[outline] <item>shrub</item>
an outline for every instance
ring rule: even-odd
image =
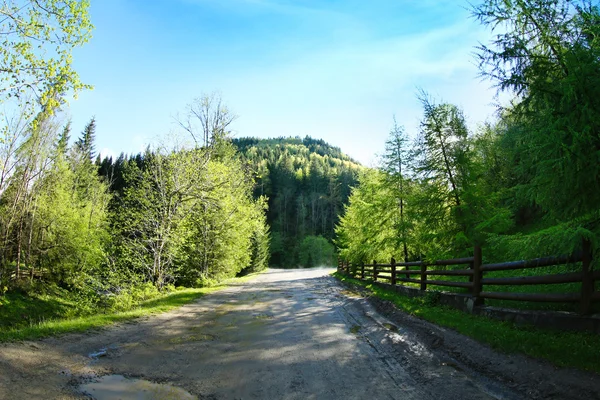
[[[308,268],[318,266],[333,266],[336,262],[336,256],[334,247],[328,240],[321,236],[306,236],[303,240],[300,246],[299,257],[299,262],[302,267]]]

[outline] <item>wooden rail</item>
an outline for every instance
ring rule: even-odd
[[[580,314],[585,315],[590,314],[593,302],[600,302],[600,292],[595,291],[595,282],[600,280],[600,271],[593,271],[591,265],[592,255],[590,242],[583,240],[582,251],[566,256],[556,256],[500,263],[482,264],[482,252],[480,247],[476,246],[472,257],[430,261],[416,261],[400,263],[393,258],[389,264],[379,263],[375,260],[369,264],[362,263],[355,265],[339,260],[338,269],[356,278],[374,280],[387,280],[393,285],[400,283],[412,283],[419,284],[421,290],[426,291],[428,286],[455,287],[469,289],[475,305],[482,305],[486,299],[540,302],[580,302]],[[566,283],[581,283],[581,290],[577,293],[552,293],[500,292],[492,290],[484,290],[486,286],[523,286],[561,284]],[[581,270],[576,272],[529,276],[501,277],[485,277],[484,274],[499,271],[522,270],[566,264],[581,263]],[[436,276],[465,277],[470,281],[460,281],[429,279]],[[465,266],[469,268],[451,269],[437,269],[433,267]],[[410,269],[410,267],[419,267],[419,269]]]

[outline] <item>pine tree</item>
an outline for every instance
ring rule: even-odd
[[[70,139],[71,127],[71,121],[68,121],[66,125],[65,125],[61,134],[59,137],[57,144],[57,153],[63,155],[65,155],[67,151]]]
[[[408,231],[407,222],[405,216],[405,206],[407,198],[407,191],[408,187],[407,176],[409,152],[407,136],[403,127],[398,125],[394,118],[394,125],[385,144],[385,151],[382,161],[382,169],[386,174],[386,179],[390,187],[394,188],[395,196],[398,204],[397,208],[398,212],[398,217],[395,221],[394,226],[398,231],[398,238],[402,245],[405,261],[409,260],[408,243]]]
[[[499,89],[516,95],[513,105],[502,113],[507,128],[506,135],[516,162],[514,167],[521,177],[518,195],[528,199],[531,205],[540,206],[550,218],[564,221],[596,212],[600,198],[600,165],[597,161],[597,155],[600,150],[600,101],[598,95],[600,91],[600,13],[597,2],[588,0],[557,0],[519,1],[487,0],[472,9],[473,15],[497,34],[491,44],[480,46],[478,52],[481,74],[494,82]]]
[[[79,151],[83,158],[93,162],[95,157],[95,138],[96,124],[95,117],[92,117],[89,123],[85,127],[79,139],[76,143],[76,149]]]
[[[411,156],[416,176],[420,187],[415,198],[416,204],[421,210],[420,214],[425,218],[428,231],[422,233],[435,239],[436,243],[431,243],[430,248],[438,247],[440,255],[446,252],[451,253],[471,244],[467,243],[473,232],[472,222],[467,219],[469,203],[465,201],[466,194],[469,190],[473,179],[472,174],[471,146],[464,116],[461,110],[456,106],[448,103],[436,104],[423,92],[420,97],[424,110],[420,131]]]

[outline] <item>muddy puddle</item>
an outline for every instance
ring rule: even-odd
[[[107,375],[94,382],[82,385],[79,388],[81,392],[92,397],[97,400],[111,399],[132,400],[156,400],[160,399],[169,400],[180,400],[197,399],[197,397],[180,388],[166,384],[159,384],[139,379],[128,379],[120,375]]]

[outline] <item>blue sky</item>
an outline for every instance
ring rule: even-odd
[[[463,106],[472,127],[493,115],[491,82],[480,82],[472,53],[479,41],[487,41],[490,35],[469,17],[465,2],[440,0],[360,0],[93,0],[90,13],[96,27],[91,42],[74,52],[74,66],[84,82],[94,85],[94,89],[80,94],[78,100],[71,100],[69,112],[76,134],[93,115],[97,121],[97,149],[105,153],[136,152],[177,128],[174,119],[195,97],[218,90],[226,103],[239,117],[232,126],[236,137],[310,136],[324,139],[365,164],[370,164],[382,150],[394,117],[411,135],[415,135],[422,112],[416,96],[417,88],[423,88],[436,98]]]

